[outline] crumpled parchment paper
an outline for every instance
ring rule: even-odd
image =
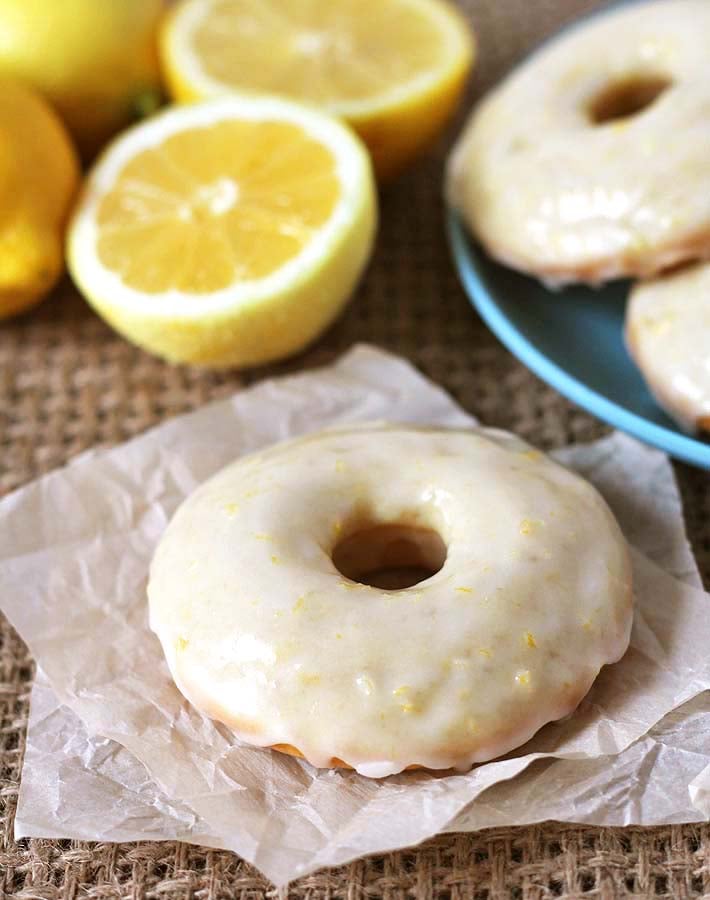
[[[449,397],[400,359],[363,345],[329,368],[267,382],[160,426],[113,450],[87,453],[0,501],[0,605],[38,660],[16,823],[16,834],[104,840],[177,839],[235,850],[279,885],[305,873],[367,854],[413,844],[439,832],[548,819],[607,824],[695,821],[710,815],[710,680],[710,599],[704,592],[684,532],[681,505],[668,459],[620,434],[558,452],[558,458],[593,481],[611,504],[633,548],[636,606],[631,648],[621,662],[605,669],[574,716],[546,727],[517,752],[463,774],[406,773],[376,782],[344,770],[316,770],[296,759],[239,744],[227,729],[195,712],[174,687],[157,640],[147,628],[146,575],[153,549],[175,508],[196,485],[235,457],[282,439],[337,423],[382,419],[446,426],[466,426],[473,422]]]

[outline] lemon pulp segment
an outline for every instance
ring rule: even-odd
[[[144,150],[129,161],[99,206],[96,219],[99,232],[97,251],[103,266],[119,274],[125,284],[145,293],[163,293],[172,289],[191,294],[211,293],[241,281],[266,277],[298,254],[331,215],[340,194],[335,159],[329,149],[308,136],[296,124],[279,122],[226,121],[172,135],[158,146]]]
[[[430,14],[408,2],[370,3],[364,11],[362,0],[340,0],[334,3],[317,3],[317,14],[310,0],[289,0],[287,4],[247,0],[213,0],[210,13],[196,20],[192,40],[205,75],[217,82],[239,86],[247,77],[251,89],[278,93],[286,86],[290,96],[337,109],[351,103],[379,98],[440,65],[447,49],[444,33],[433,28]]]

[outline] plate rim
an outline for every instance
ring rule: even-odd
[[[456,271],[468,300],[501,343],[517,358],[544,381],[572,402],[608,424],[685,462],[704,469],[710,469],[710,446],[688,435],[673,431],[625,409],[572,375],[537,348],[502,310],[485,283],[475,256],[470,250],[470,239],[465,225],[456,211],[448,204],[445,210],[447,238]]]

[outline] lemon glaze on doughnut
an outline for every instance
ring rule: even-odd
[[[626,340],[629,351],[658,402],[682,427],[691,432],[700,431],[710,432],[710,263],[691,266],[653,280],[636,284],[631,291],[626,312]]]
[[[235,462],[202,485],[179,508],[155,552],[149,579],[150,618],[178,687],[197,708],[230,726],[241,739],[259,746],[285,745],[318,767],[347,764],[366,776],[381,777],[417,765],[431,769],[466,768],[520,746],[544,724],[573,712],[603,665],[619,660],[628,645],[632,612],[630,565],[625,541],[604,501],[591,486],[508,433],[491,430],[432,430],[380,425],[328,431],[277,446]],[[372,567],[406,563],[407,534],[412,535],[411,563],[435,573],[406,589],[390,590],[357,582],[337,571],[337,548],[362,536],[372,555]],[[389,544],[389,526],[397,526],[396,540]],[[358,552],[344,555],[358,569]],[[440,536],[440,543],[421,536],[425,531]]]
[[[620,276],[648,276],[687,259],[707,258],[710,253],[710,79],[707,54],[710,43],[710,3],[705,0],[664,0],[629,5],[590,17],[544,45],[478,104],[453,152],[448,169],[447,195],[491,255],[514,268],[536,275],[551,284],[578,281],[597,283]]]

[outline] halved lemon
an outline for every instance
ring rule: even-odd
[[[218,367],[255,365],[294,354],[316,338],[335,318],[348,299],[370,255],[376,224],[376,192],[368,154],[356,136],[336,119],[280,98],[233,97],[170,109],[129,130],[109,147],[90,173],[69,229],[68,256],[72,277],[95,309],[117,330],[135,343],[170,360]]]
[[[182,0],[167,17],[160,38],[162,64],[169,89],[178,100],[194,100],[236,90],[279,94],[306,101],[347,120],[369,146],[378,176],[388,178],[404,167],[438,134],[454,110],[473,60],[474,40],[461,14],[442,0]]]

